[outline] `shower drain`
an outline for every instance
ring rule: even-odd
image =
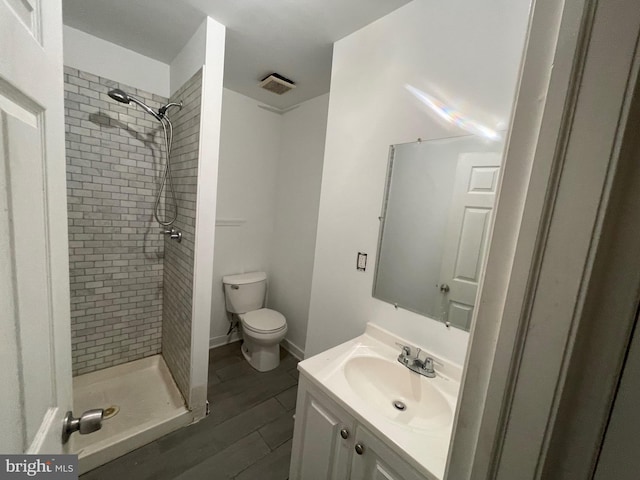
[[[400,411],[405,411],[406,409],[407,408],[405,403],[401,401],[397,400],[396,400],[392,402],[394,407],[395,408]]]
[[[104,420],[109,419],[113,417],[119,413],[120,409],[117,405],[113,405],[104,409],[104,413],[103,418]]]

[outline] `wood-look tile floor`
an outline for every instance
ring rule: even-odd
[[[211,406],[211,414],[200,422],[174,432],[81,476],[81,480],[146,480],[187,480],[286,480],[288,475],[293,429],[293,419],[297,390],[297,360],[285,351],[281,349],[281,364],[276,370],[264,373],[256,372],[244,359],[240,351],[240,342],[210,350],[208,398]]]

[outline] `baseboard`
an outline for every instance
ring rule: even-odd
[[[222,335],[210,338],[209,345],[209,349],[215,348],[221,346],[239,341],[242,340],[241,339],[237,331],[235,331],[230,335]]]
[[[281,346],[286,350],[294,357],[300,361],[304,359],[304,351],[296,345],[286,338],[282,341]]]

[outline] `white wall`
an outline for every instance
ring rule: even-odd
[[[213,19],[205,19],[184,47],[169,65],[68,26],[64,26],[64,64],[90,73],[166,97],[170,96],[200,69],[206,60],[207,24]]]
[[[334,47],[332,80],[309,322],[305,355],[314,354],[361,334],[369,320],[430,349],[433,353],[463,363],[468,334],[456,329],[446,329],[444,325],[372,298],[371,294],[378,234],[378,218],[383,195],[389,145],[424,139],[441,138],[468,133],[437,115],[407,89],[408,85],[427,93],[479,123],[495,129],[507,125],[513,100],[527,22],[528,2],[513,2],[508,0],[452,1],[416,0],[336,43]],[[369,265],[365,273],[355,271],[357,251],[369,252]]]
[[[211,328],[211,345],[224,344],[229,324],[226,316],[221,278],[225,275],[259,270],[269,272],[269,252],[273,234],[275,210],[277,171],[281,142],[282,115],[259,108],[258,101],[224,88],[222,107],[222,117],[216,217],[217,224],[215,244]],[[221,222],[229,219],[242,221],[238,226],[220,226]]]
[[[175,92],[199,70],[205,62],[207,53],[211,50],[207,44],[208,27],[211,31],[213,25],[222,25],[207,17],[195,32],[187,43],[171,62],[170,69],[170,91],[172,95]]]
[[[289,327],[285,345],[297,355],[303,356],[307,325],[323,156],[328,102],[328,94],[302,103],[296,108],[282,115],[259,107],[259,102],[225,88],[223,98],[223,113],[218,188],[211,327],[211,346],[217,346],[230,340],[226,335],[229,325],[225,309],[222,281],[224,275],[258,270],[266,271],[269,277],[268,306],[284,313]]]
[[[288,330],[285,346],[299,356],[303,356],[306,338],[317,225],[329,95],[325,94],[303,103],[283,115],[281,148],[276,189],[275,225],[270,260],[269,306],[287,317]]]
[[[108,79],[112,80],[165,97],[169,97],[169,87],[170,69],[169,65],[163,63],[68,26],[63,27],[64,63],[66,65]]]

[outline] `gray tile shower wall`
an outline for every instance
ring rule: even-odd
[[[153,108],[161,106],[167,99],[65,66],[65,113],[71,306],[73,374],[78,375],[160,353],[162,330],[163,237],[152,215],[158,179],[164,164],[161,128],[156,120],[135,106],[117,103],[106,95],[111,88],[120,88],[139,97]]]
[[[173,227],[181,231],[183,235],[181,244],[165,237],[163,316],[162,328],[163,332],[162,343],[163,356],[183,396],[188,399],[190,381],[192,304],[196,207],[202,80],[202,70],[200,70],[171,97],[172,102],[182,101],[184,105],[180,111],[173,109],[168,113],[174,125],[174,135],[171,164],[178,205],[178,215]],[[167,209],[170,203],[167,195]]]

